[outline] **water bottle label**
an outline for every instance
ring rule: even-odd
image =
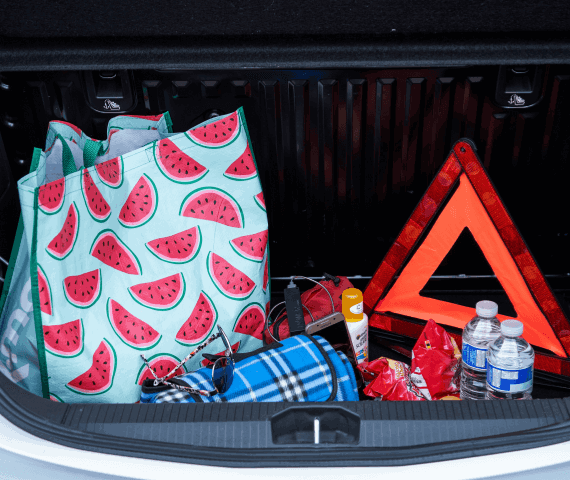
[[[532,386],[533,372],[533,366],[522,369],[514,370],[501,369],[489,363],[487,369],[487,383],[495,390],[505,393],[517,393],[522,392],[528,389]]]
[[[462,345],[462,360],[464,364],[473,369],[483,372],[487,370],[487,363],[486,359],[487,349],[485,348],[479,348],[472,345],[464,341]]]

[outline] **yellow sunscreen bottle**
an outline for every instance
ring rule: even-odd
[[[350,288],[343,291],[342,298],[342,312],[344,316],[356,358],[357,363],[368,361],[368,317],[363,311],[363,296],[361,291],[355,288]]]

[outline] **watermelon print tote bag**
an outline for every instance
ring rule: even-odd
[[[36,170],[19,181],[20,200],[30,255],[31,286],[43,396],[47,398],[51,394],[65,402],[130,403],[140,399],[142,381],[152,376],[139,355],[143,352],[156,372],[168,371],[198,345],[205,341],[218,323],[229,336],[233,349],[246,352],[261,347],[267,302],[270,298],[267,221],[263,196],[243,112],[242,108],[229,115],[216,117],[184,133],[158,140],[127,154],[66,175],[60,180],[61,197],[54,198],[47,213],[41,192],[54,182],[45,185],[46,155],[41,156]],[[221,338],[206,349],[215,354],[222,349]],[[183,367],[188,371],[199,367],[200,359],[195,358]]]
[[[0,372],[20,386],[37,395],[42,395],[41,381],[31,295],[30,254],[22,219],[20,219],[11,257],[0,300]],[[46,138],[45,152],[46,160],[46,183],[50,183],[50,177],[55,180],[63,178],[64,156],[67,162],[66,167],[74,171],[86,164],[101,163],[106,160],[121,155],[155,140],[165,138],[172,135],[169,113],[148,117],[125,116],[112,118],[109,122],[106,141],[93,140],[76,127],[65,122],[57,121],[50,122]],[[36,148],[31,170],[37,167],[42,152]],[[42,201],[44,208],[49,209],[48,203],[43,200],[48,191],[44,191]]]

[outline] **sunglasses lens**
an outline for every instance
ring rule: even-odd
[[[217,359],[213,367],[212,374],[212,381],[215,387],[219,393],[225,393],[229,389],[231,385],[233,380],[234,368],[234,362],[226,357]]]

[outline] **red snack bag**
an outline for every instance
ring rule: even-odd
[[[358,365],[365,379],[373,379],[364,390],[364,394],[371,397],[379,398],[385,401],[407,400],[416,401],[424,401],[426,400],[420,391],[413,383],[410,378],[410,367],[403,363],[385,357],[381,357],[371,362],[365,363]]]
[[[458,393],[460,385],[460,370],[461,354],[454,340],[449,336],[445,330],[432,319],[430,319],[418,339],[412,351],[411,378],[428,400],[440,398],[449,395]]]
[[[358,369],[361,371],[363,379],[367,383],[371,381],[376,379],[383,370],[386,357],[382,357],[368,362],[364,362],[358,365]]]
[[[325,290],[318,285],[312,286],[314,287],[302,293],[301,298],[302,303],[311,313],[315,320],[319,319],[327,315],[332,313],[331,299]],[[329,292],[333,300],[335,307],[335,311],[342,312],[342,293],[345,289],[354,287],[347,277],[339,276],[340,281],[337,287],[333,280],[321,280],[320,282]],[[290,335],[286,314],[282,314],[269,328],[274,337],[278,340],[287,339]],[[311,317],[305,308],[303,308],[305,325],[312,322]],[[273,340],[266,329],[264,333],[266,343],[272,343]]]

